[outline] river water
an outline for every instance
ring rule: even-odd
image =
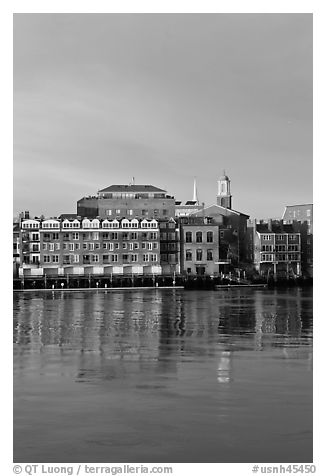
[[[14,292],[14,462],[72,463],[170,462],[245,463],[273,462],[310,463],[313,459],[312,412],[312,289],[269,290],[265,289],[239,288],[214,291],[188,291],[174,289]]]

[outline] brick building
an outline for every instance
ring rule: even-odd
[[[180,239],[180,270],[183,275],[198,275],[202,276],[207,275],[211,276],[219,274],[219,225],[215,219],[208,217],[179,217]]]
[[[151,185],[137,185],[132,184],[128,185],[112,185],[98,191],[98,196],[84,197],[77,202],[77,215],[82,217],[95,218],[95,217],[113,219],[130,218],[145,219],[163,219],[170,218],[175,216],[175,202],[174,198],[168,195],[166,191]]]

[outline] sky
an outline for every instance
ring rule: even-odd
[[[20,14],[14,14],[14,215],[28,209],[33,216],[56,216],[62,213],[76,213],[76,201],[112,184],[129,184],[134,176],[136,184],[150,184],[164,189],[178,200],[192,200],[194,178],[196,178],[199,200],[207,205],[215,203],[218,177],[225,172],[230,177],[234,208],[255,218],[281,217],[286,204],[313,203],[312,177],[312,14],[289,13],[285,14],[162,14],[89,14]]]

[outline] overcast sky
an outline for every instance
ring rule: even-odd
[[[151,184],[165,189],[178,200],[192,199],[193,179],[197,179],[199,200],[207,205],[216,202],[216,182],[224,169],[230,177],[234,208],[255,217],[280,217],[286,204],[312,203],[312,14],[14,14],[14,214],[29,209],[33,216],[43,214],[49,216],[76,211],[76,201],[83,196],[96,194],[98,190],[112,184],[127,184],[134,176],[136,184]]]

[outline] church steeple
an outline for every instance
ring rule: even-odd
[[[231,209],[232,197],[230,187],[230,181],[229,177],[225,174],[225,169],[222,176],[218,179],[217,184],[217,204],[223,207]]]
[[[193,194],[193,198],[192,200],[197,203],[194,204],[198,205],[199,204],[197,192],[196,178],[195,177],[194,182]]]

